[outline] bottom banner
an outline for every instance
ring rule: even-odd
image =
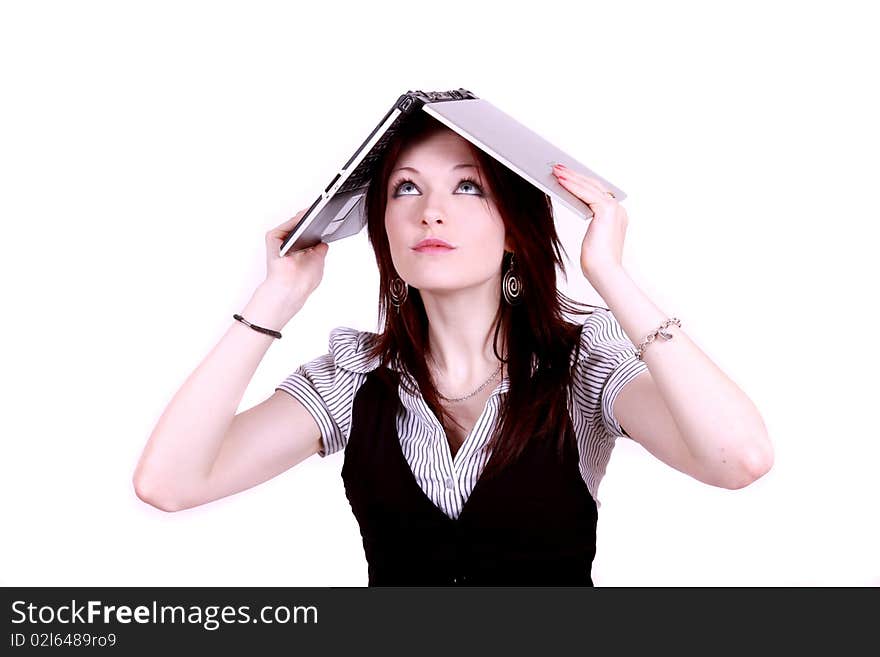
[[[354,650],[399,648],[408,652],[473,650],[483,646],[493,651],[514,649],[518,651],[589,649],[594,646],[626,650],[667,648],[713,654],[717,649],[765,650],[774,639],[789,650],[801,643],[815,651],[826,645],[837,653],[849,646],[861,650],[875,642],[867,632],[876,620],[878,589],[730,588],[475,588],[139,588],[2,588],[6,632],[4,654],[46,649],[125,654],[210,649],[290,654],[291,650]]]

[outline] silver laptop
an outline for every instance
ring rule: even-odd
[[[365,196],[373,168],[401,125],[415,112],[425,112],[463,137],[579,216],[588,219],[593,216],[589,206],[561,186],[552,174],[553,165],[558,163],[599,180],[621,201],[627,197],[623,191],[485,100],[464,89],[437,92],[409,91],[401,95],[356,152],[339,170],[280,246],[280,256],[311,247],[322,241],[329,242],[357,234],[366,225]]]

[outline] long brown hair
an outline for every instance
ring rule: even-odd
[[[574,301],[557,290],[556,268],[567,280],[549,196],[469,142],[473,154],[489,184],[514,250],[516,271],[522,283],[521,303],[512,307],[502,297],[495,318],[494,351],[498,360],[498,334],[504,330],[508,353],[507,368],[511,387],[501,398],[499,420],[486,447],[494,452],[481,477],[490,477],[519,456],[529,440],[557,439],[557,450],[560,455],[566,439],[567,410],[565,391],[571,392],[572,364],[577,362],[581,325],[567,321],[562,313],[588,315],[597,307]],[[409,372],[427,404],[444,427],[461,426],[443,409],[424,357],[429,353],[428,320],[419,290],[408,286],[407,298],[398,311],[390,302],[389,285],[398,276],[393,264],[384,221],[390,172],[401,151],[410,144],[448,128],[422,111],[414,113],[394,135],[372,173],[365,197],[368,238],[374,251],[379,271],[379,324],[385,327],[368,350],[370,358],[380,357],[380,376],[406,385],[405,379],[385,368],[392,364]],[[508,269],[511,254],[505,253],[499,265],[501,273]]]

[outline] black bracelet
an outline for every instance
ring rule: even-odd
[[[235,320],[239,321],[248,326],[256,331],[266,334],[278,339],[282,339],[282,335],[280,332],[251,324],[240,315],[238,314],[234,314],[233,317]]]

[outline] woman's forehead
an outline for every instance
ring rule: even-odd
[[[422,167],[429,168],[438,168],[444,172],[459,164],[467,164],[478,166],[479,164],[474,158],[469,144],[466,140],[455,133],[450,132],[436,134],[405,147],[400,153],[393,168],[411,167],[421,171]]]

